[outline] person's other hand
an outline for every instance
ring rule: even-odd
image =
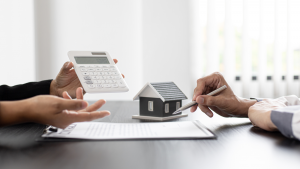
[[[194,101],[198,102],[198,106],[207,116],[212,117],[213,113],[211,110],[220,115],[224,117],[248,117],[248,111],[249,107],[257,101],[240,98],[235,95],[230,87],[224,78],[220,73],[216,72],[208,76],[201,78],[197,80],[197,86],[194,90],[193,102]],[[205,95],[220,87],[224,85],[228,87],[220,93],[214,96]],[[190,111],[195,112],[197,108],[197,104],[196,106],[191,107]]]
[[[25,100],[28,108],[29,108],[28,113],[28,121],[40,123],[55,126],[60,128],[64,128],[73,123],[76,122],[90,121],[110,115],[110,111],[96,111],[105,104],[105,100],[99,100],[95,103],[89,106],[87,102],[83,100],[79,99],[73,101],[70,96],[66,99],[55,96],[49,96],[41,95]],[[77,98],[83,98],[83,88],[78,88],[76,92],[81,94]],[[67,94],[65,91],[63,95]]]
[[[57,96],[62,97],[62,93],[65,91],[67,91],[72,98],[75,98],[76,96],[76,90],[78,87],[82,87],[82,86],[78,78],[74,69],[73,68],[74,64],[71,62],[66,62],[61,69],[59,73],[55,79],[51,82],[50,89],[50,94],[53,95]],[[117,59],[113,59],[115,63],[119,63]],[[124,75],[122,73],[122,75],[124,79]],[[82,92],[85,93],[85,91]]]
[[[249,108],[249,112],[248,114],[249,118],[254,126],[256,126],[268,131],[273,131],[277,130],[277,128],[273,123],[271,120],[271,111],[279,108],[286,107],[285,103],[286,101],[286,100],[282,98],[277,98],[279,99],[265,99],[262,101],[256,103],[252,106]]]

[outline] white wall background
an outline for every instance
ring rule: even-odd
[[[237,95],[248,97],[277,97],[277,95],[292,94],[300,95],[299,80],[292,80],[293,75],[300,75],[300,68],[297,63],[300,62],[300,22],[299,15],[300,1],[294,0],[165,0],[25,0],[0,0],[0,84],[6,84],[13,85],[30,81],[55,78],[64,62],[68,61],[67,52],[71,50],[104,50],[109,52],[112,57],[119,60],[118,67],[125,76],[130,89],[128,93],[108,94],[86,94],[85,99],[131,100],[146,82],[173,81],[181,88],[190,99],[198,78],[216,71],[221,71],[227,78]],[[265,79],[267,74],[276,77],[275,81],[260,80],[260,82],[250,80],[252,75],[257,75],[259,79]],[[244,75],[244,81],[234,81],[235,75]],[[280,81],[281,74],[288,77],[288,82]],[[274,64],[280,67],[281,71],[274,70]],[[277,50],[274,46],[281,46]],[[284,57],[287,50],[288,57]],[[279,61],[282,56],[282,65]],[[259,52],[255,53],[259,47]]]
[[[162,0],[144,0],[142,3],[142,53],[143,63],[142,61],[143,69],[143,84],[147,82],[155,82],[174,81],[188,97],[192,94],[190,78],[192,69],[190,65],[192,58],[189,47],[190,43],[190,39],[189,28],[190,24],[189,15],[189,3],[183,0],[178,1],[168,0],[160,1]]]
[[[3,84],[13,85],[17,84],[24,83],[35,80],[35,74],[34,35],[34,29],[33,0],[0,0],[0,85]]]

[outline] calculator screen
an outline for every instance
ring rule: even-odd
[[[74,57],[77,64],[110,64],[108,58],[106,57],[88,57],[76,56],[78,57]]]

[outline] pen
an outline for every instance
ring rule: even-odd
[[[173,114],[177,114],[197,104],[197,102],[195,101],[193,101],[183,106],[174,112]],[[226,84],[225,86],[224,84],[223,86],[207,94],[207,95],[212,96],[218,93],[219,93],[227,88]]]

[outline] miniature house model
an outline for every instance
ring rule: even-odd
[[[180,90],[174,82],[162,82],[158,83],[147,83],[137,94],[133,99],[134,100],[140,100],[139,107],[140,113],[139,117],[138,115],[134,115],[133,118],[144,119],[155,120],[162,121],[187,116],[187,114],[183,114],[179,113],[180,114],[173,115],[173,111],[174,112],[182,106],[182,100],[187,99],[187,98],[184,93]]]

